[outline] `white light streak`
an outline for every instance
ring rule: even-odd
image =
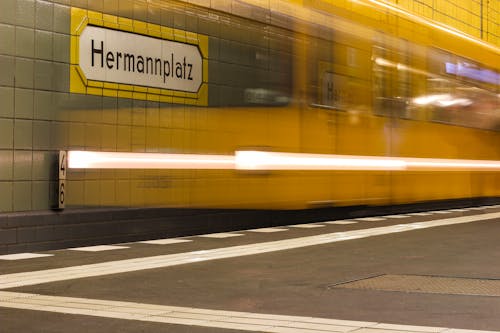
[[[313,170],[383,171],[500,171],[500,161],[491,160],[445,159],[400,157],[339,155],[255,151],[236,151],[234,155],[212,155],[176,154],[132,153],[68,151],[68,168],[75,169],[215,169],[259,171],[284,170]]]
[[[209,155],[187,154],[138,153],[112,152],[68,151],[68,168],[73,169],[234,169],[234,157],[226,155]]]

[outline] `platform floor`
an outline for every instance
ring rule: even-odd
[[[472,330],[500,331],[500,205],[471,208],[313,223],[173,239],[51,251],[32,254],[21,254],[0,256],[0,332],[306,332],[357,332],[361,333],[402,332],[468,332]]]

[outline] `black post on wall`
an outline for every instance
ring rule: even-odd
[[[57,208],[63,210],[65,207],[66,187],[65,189],[66,184],[67,160],[67,151],[59,151],[59,156],[58,171],[59,177],[58,196],[58,203]]]

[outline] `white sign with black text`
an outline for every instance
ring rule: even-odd
[[[187,92],[197,92],[203,82],[203,63],[202,56],[197,46],[133,33],[92,26],[87,26],[80,35],[79,46],[79,65],[87,79],[99,81],[135,85]]]

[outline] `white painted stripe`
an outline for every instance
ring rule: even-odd
[[[39,258],[44,257],[53,256],[53,254],[47,254],[27,253],[18,253],[16,254],[0,255],[0,260],[21,260],[26,259]]]
[[[77,251],[94,252],[107,251],[112,250],[125,249],[130,247],[124,246],[102,245],[98,245],[96,246],[81,247],[75,248],[70,248],[67,250]]]
[[[137,242],[140,243],[156,245],[165,245],[183,243],[188,242],[192,242],[192,240],[187,239],[183,239],[172,238],[168,239],[160,239],[144,241]]]
[[[331,221],[321,222],[325,224],[343,225],[354,224],[358,223],[357,221],[347,220],[341,220],[337,221]]]
[[[366,217],[364,218],[356,218],[357,222],[358,221],[375,222],[387,220],[386,219],[385,217]]]
[[[286,227],[290,227],[297,228],[309,229],[316,228],[325,227],[325,225],[319,224],[299,224],[295,225],[290,225]]]
[[[226,238],[243,236],[245,234],[231,233],[214,233],[212,234],[200,235],[196,237],[212,238],[216,238],[219,239]]]
[[[375,333],[394,332],[437,333],[465,333],[465,330],[451,328],[402,325],[383,323],[355,321],[297,316],[279,315],[182,307],[129,302],[67,297],[0,291],[0,307],[90,316],[98,317],[182,325],[189,325],[249,331],[284,333],[290,332],[311,333],[340,332],[338,333],[357,332]],[[486,333],[491,331],[467,330],[468,333]]]
[[[500,212],[469,216],[465,216],[414,223],[393,225],[389,226],[341,232],[331,233],[305,237],[222,248],[173,254],[123,260],[78,266],[29,272],[0,275],[0,289],[11,288],[79,278],[100,276],[149,269],[168,267],[196,262],[213,260],[266,253],[337,242],[395,233],[441,226],[483,221],[500,218]]]
[[[433,215],[432,213],[428,212],[422,212],[418,213],[411,213],[406,215],[415,216],[428,216]]]
[[[264,228],[248,230],[246,231],[261,233],[271,233],[278,232],[287,231],[290,229],[284,228],[277,228],[271,227],[269,228]]]
[[[404,215],[402,214],[400,215],[390,215],[384,216],[382,217],[393,219],[399,219],[412,217],[408,215]]]
[[[453,209],[449,210],[449,212],[465,212],[469,210],[467,209]]]

